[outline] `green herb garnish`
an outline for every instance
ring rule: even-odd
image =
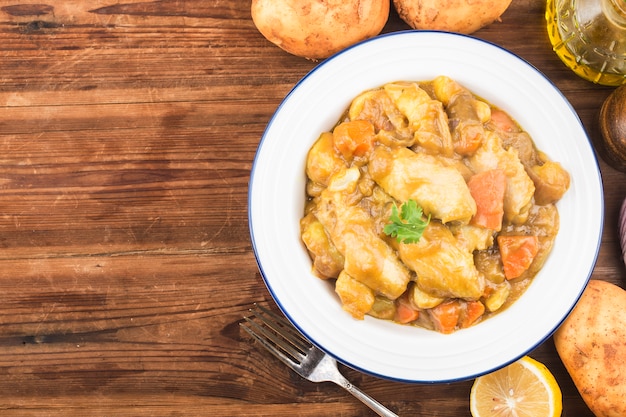
[[[395,203],[392,207],[392,212],[389,220],[392,222],[384,226],[383,232],[389,236],[397,238],[398,241],[404,243],[414,243],[418,242],[430,220],[430,214],[427,219],[423,219],[423,211],[421,207],[417,205],[417,201],[409,200],[402,204],[399,212]]]

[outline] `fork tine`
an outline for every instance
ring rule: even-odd
[[[274,334],[258,324],[249,317],[244,317],[244,318],[248,325],[244,323],[240,324],[243,329],[257,341],[263,345],[267,350],[284,363],[292,368],[297,367],[302,359],[302,354],[298,352],[295,353],[291,352],[286,352],[284,348],[279,349],[277,339]]]
[[[313,345],[306,339],[303,336],[292,324],[285,319],[277,315],[271,311],[259,305],[255,304],[255,309],[251,311],[268,326],[285,337],[287,340],[303,353],[306,353]]]
[[[249,317],[244,317],[246,323],[240,323],[245,331],[252,336],[274,355],[292,367],[298,367],[306,357],[308,350],[312,345],[306,346],[301,336],[296,336],[297,332],[289,323],[273,313],[255,304],[256,309],[249,310],[256,316],[257,321]]]

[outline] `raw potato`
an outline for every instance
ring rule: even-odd
[[[291,54],[315,60],[327,57],[355,43],[378,35],[382,30],[389,16],[390,0],[252,0],[251,12],[253,21],[259,31],[270,41]]]
[[[440,30],[469,34],[497,20],[510,5],[511,0],[393,0],[394,5],[400,17],[410,26],[415,29]]]
[[[626,291],[619,287],[606,281],[591,280],[576,307],[554,335],[554,341],[559,355],[586,404],[597,417],[626,417]]]

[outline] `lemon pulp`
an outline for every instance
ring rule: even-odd
[[[562,410],[562,394],[557,382],[545,365],[525,355],[525,357],[495,372],[476,378],[472,387],[470,397],[470,410],[473,417],[560,417]]]

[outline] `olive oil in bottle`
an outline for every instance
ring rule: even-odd
[[[548,34],[555,52],[567,67],[586,80],[603,85],[616,86],[626,83],[626,0],[547,0],[546,17]]]

